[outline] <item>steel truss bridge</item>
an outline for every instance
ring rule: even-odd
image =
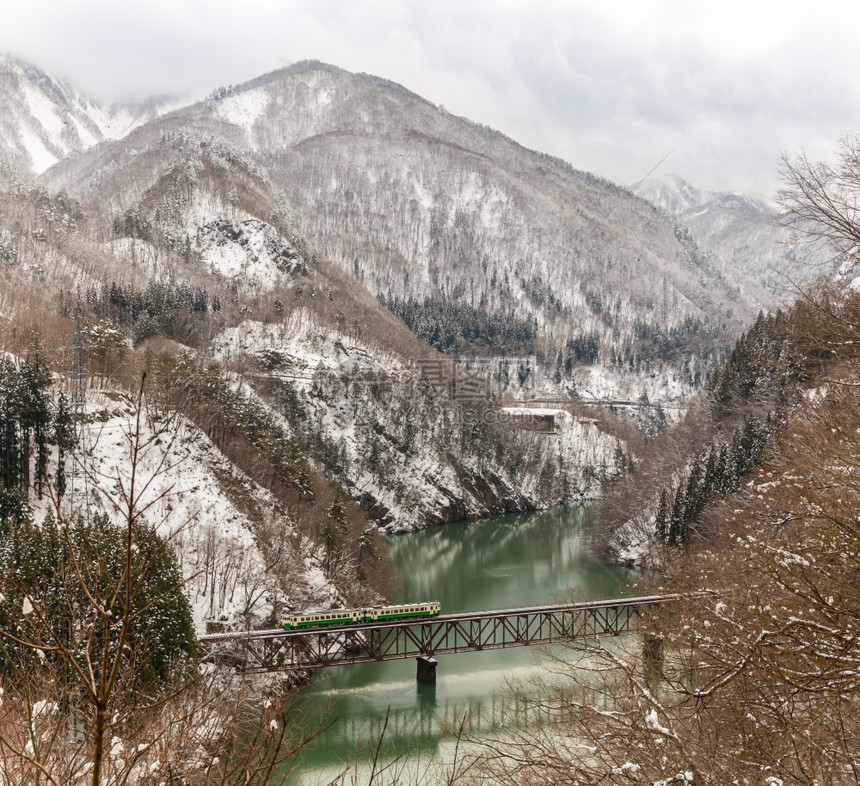
[[[328,626],[293,630],[278,629],[207,635],[199,639],[202,659],[232,665],[243,672],[265,672],[313,669],[332,666],[410,658],[418,658],[418,680],[435,684],[436,655],[481,651],[602,637],[636,632],[640,616],[658,612],[661,607],[678,600],[680,595],[652,595],[647,596],[502,610],[468,612],[413,619]]]

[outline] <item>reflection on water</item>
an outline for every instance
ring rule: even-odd
[[[416,662],[409,660],[331,668],[322,672],[304,694],[310,717],[321,717],[329,708],[332,727],[307,750],[302,782],[311,783],[369,755],[384,732],[383,756],[403,755],[432,759],[454,735],[465,717],[465,732],[474,735],[531,725],[529,702],[512,696],[505,686],[508,681],[523,681],[536,672],[538,652],[532,647],[438,656],[437,686],[426,686],[416,683]],[[397,599],[404,602],[439,600],[444,612],[545,605],[562,598],[589,599],[632,594],[628,583],[636,578],[633,571],[604,565],[586,551],[581,534],[586,508],[577,506],[530,514],[511,515],[447,525],[420,532],[386,538],[386,544],[401,575],[401,589]]]

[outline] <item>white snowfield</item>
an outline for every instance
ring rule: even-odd
[[[263,621],[271,612],[274,604],[294,603],[328,607],[335,598],[331,587],[325,579],[306,543],[297,537],[294,523],[269,492],[251,480],[215,448],[207,436],[190,421],[171,412],[157,417],[150,413],[141,419],[140,443],[143,447],[134,471],[136,495],[133,506],[176,550],[198,633],[205,633],[208,621],[245,628]],[[85,488],[81,477],[74,479],[74,496],[69,490],[62,504],[64,513],[74,509],[108,513],[114,521],[121,522],[129,503],[123,492],[131,487],[135,414],[127,395],[87,391],[87,410],[93,420],[88,429],[90,453],[86,464],[91,477]],[[268,572],[259,545],[262,537],[284,539],[295,580],[289,588]],[[41,520],[53,504],[46,498],[35,504],[36,521]]]
[[[219,118],[245,129],[250,142],[252,139],[253,126],[258,119],[263,116],[270,102],[270,96],[264,88],[258,88],[240,93],[227,96],[215,103],[215,113]]]

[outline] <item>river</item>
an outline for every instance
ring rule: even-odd
[[[372,741],[378,740],[385,728],[384,756],[403,755],[434,759],[453,737],[453,731],[467,712],[470,734],[488,733],[520,722],[521,707],[512,704],[506,681],[526,678],[537,671],[538,650],[527,647],[438,657],[436,686],[417,684],[415,660],[408,660],[331,668],[320,674],[303,694],[311,719],[327,714],[332,727],[307,749],[299,784],[325,783],[356,760],[368,759]],[[454,523],[409,534],[387,537],[385,542],[402,579],[397,599],[406,602],[439,600],[443,613],[473,610],[545,605],[558,600],[583,600],[634,594],[637,572],[599,562],[585,547],[583,528],[587,512],[586,506],[569,506],[536,513],[498,516],[471,522]]]

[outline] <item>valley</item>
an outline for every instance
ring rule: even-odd
[[[600,494],[600,486],[632,462],[637,420],[659,430],[683,409],[765,295],[751,280],[718,270],[675,223],[623,189],[519,146],[496,132],[445,113],[395,84],[309,61],[178,108],[155,107],[130,120],[123,135],[108,134],[110,123],[68,87],[8,59],[6,88],[22,108],[4,173],[2,236],[8,279],[0,304],[9,335],[32,337],[69,390],[73,380],[70,346],[76,334],[85,338],[85,386],[114,397],[144,371],[157,377],[166,404],[201,431],[248,482],[275,496],[277,510],[306,564],[330,563],[313,518],[339,500],[349,517],[336,548],[345,564],[360,562],[362,533],[409,531],[436,523],[547,507]],[[46,117],[63,117],[69,106],[81,108],[102,132],[75,142],[52,167],[24,154],[37,121],[47,150],[63,151]],[[553,400],[551,430],[504,424],[504,409]],[[294,597],[274,594],[256,611],[259,621],[283,607],[328,601],[306,589]],[[258,510],[243,525],[253,541],[273,526]],[[235,625],[228,607],[217,608],[209,597],[210,620]],[[611,400],[642,401],[638,410],[589,406]],[[332,597],[348,597],[354,590],[341,585]]]
[[[553,734],[516,726],[506,755],[481,761],[496,783],[509,783],[557,756],[578,783],[629,775],[632,783],[720,782],[698,773],[760,775],[777,749],[785,771],[825,773],[807,783],[841,783],[853,761],[855,670],[857,290],[857,142],[843,141],[836,166],[785,156],[779,204],[740,194],[702,191],[677,176],[656,177],[629,189],[524,146],[475,120],[459,117],[392,81],[305,60],[189,102],[158,100],[106,109],[34,66],[4,54],[0,59],[0,412],[1,678],[12,687],[38,685],[39,705],[22,693],[0,705],[0,760],[64,773],[57,782],[75,782],[104,766],[116,783],[192,783],[201,770],[229,784],[232,757],[271,774],[317,733],[288,719],[297,686],[288,679],[250,682],[231,663],[198,663],[197,635],[277,627],[287,613],[440,599],[446,608],[544,601],[575,586],[588,595],[625,594],[637,576],[682,593],[679,611],[644,621],[641,633],[660,656],[660,674],[643,673],[637,653],[596,642],[593,682],[562,664],[568,694],[534,676]],[[451,715],[476,698],[470,684],[438,713],[435,693],[401,703],[402,681],[366,668],[339,684],[339,698],[372,693],[431,724],[430,746],[449,740]],[[380,703],[366,725],[344,709],[354,737],[310,748],[324,765],[333,745],[354,746],[379,733]],[[829,719],[821,738],[788,750],[780,739],[802,740],[809,707]],[[62,702],[79,708],[68,730],[55,718]],[[317,682],[308,695],[318,704],[329,694]],[[233,745],[253,730],[246,755]],[[564,747],[589,745],[586,758]]]

